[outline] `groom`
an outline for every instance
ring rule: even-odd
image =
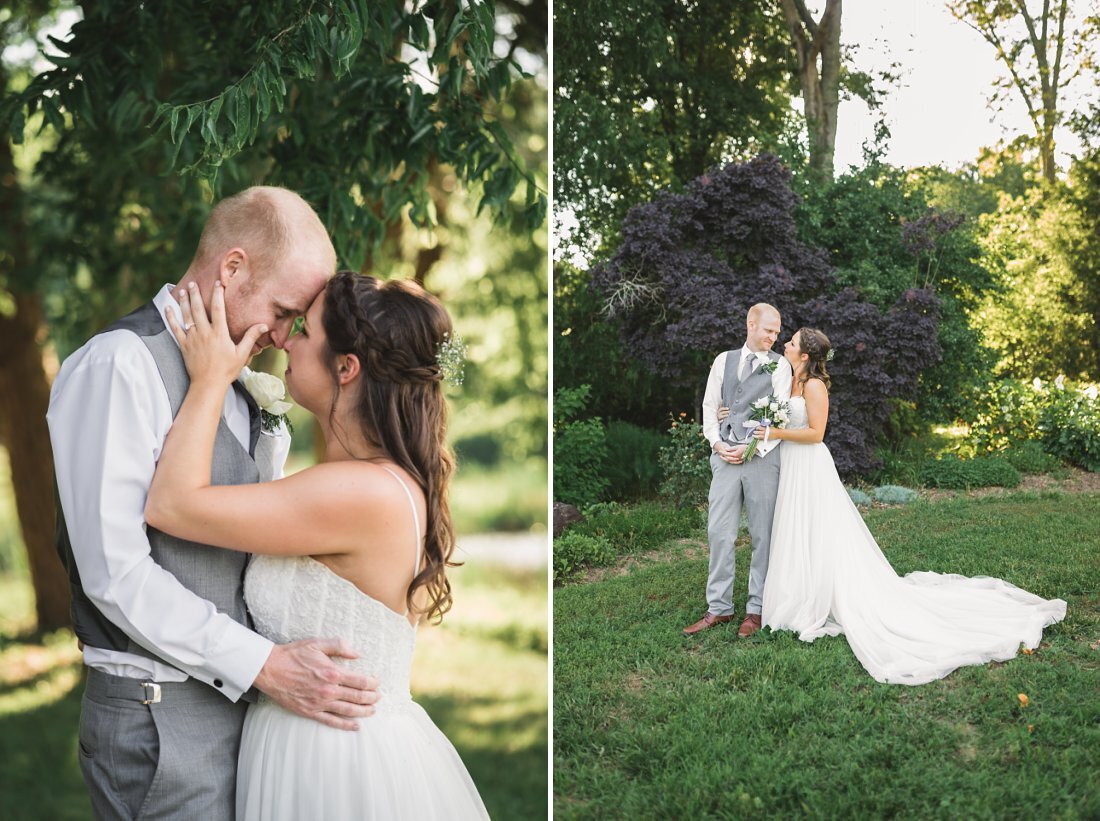
[[[720,353],[711,367],[702,406],[703,433],[711,445],[712,480],[709,493],[708,536],[710,554],[707,591],[708,611],[701,619],[683,630],[684,635],[692,635],[732,620],[735,565],[734,544],[739,527],[742,505],[746,507],[752,546],[746,614],[737,635],[748,638],[761,627],[762,595],[768,565],[771,529],[780,472],[779,442],[759,443],[756,453],[747,463],[742,459],[756,425],[744,425],[753,418],[752,402],[771,394],[784,401],[790,398],[793,376],[788,360],[770,351],[779,336],[781,324],[779,312],[770,304],[758,303],[747,312],[747,337],[741,349]],[[730,411],[720,424],[717,417],[720,406]]]
[[[97,818],[233,819],[237,756],[246,706],[258,689],[291,711],[336,727],[355,729],[355,718],[371,714],[378,683],[334,663],[348,651],[337,639],[312,639],[278,646],[251,630],[241,590],[247,555],[183,541],[144,525],[143,516],[146,496],[164,440],[190,383],[177,343],[164,321],[165,310],[181,316],[172,285],[166,285],[151,301],[98,334],[65,361],[53,384],[48,415],[58,488],[58,548],[71,580],[73,622],[88,670],[79,731],[79,759]],[[206,222],[197,251],[180,285],[195,281],[208,304],[216,279],[224,285],[228,323],[236,341],[255,323],[269,326],[254,352],[269,344],[282,348],[297,316],[302,315],[336,269],[335,251],[320,219],[305,201],[285,188],[253,187],[217,203]],[[257,404],[238,382],[227,394],[214,448],[213,484],[242,484],[279,478],[290,443],[284,429],[262,433]],[[243,516],[263,516],[263,511],[242,511]]]

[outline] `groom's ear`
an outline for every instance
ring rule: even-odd
[[[354,354],[345,354],[340,356],[340,360],[337,365],[337,375],[340,386],[347,385],[359,376],[361,368],[359,358]]]
[[[248,271],[248,264],[249,262],[247,253],[241,247],[235,247],[226,252],[222,259],[218,272],[218,276],[221,281],[223,286],[228,286],[230,281],[238,275]]]

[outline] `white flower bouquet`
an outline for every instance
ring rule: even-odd
[[[768,441],[768,435],[770,427],[783,428],[789,423],[790,413],[789,403],[772,395],[768,395],[753,402],[752,407],[754,411],[753,418],[743,423],[744,427],[754,430],[758,427],[765,427],[764,443]],[[759,440],[752,437],[743,456],[743,462],[748,462],[756,452]]]

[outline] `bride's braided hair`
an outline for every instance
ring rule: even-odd
[[[355,354],[359,359],[363,375],[358,403],[358,416],[364,437],[412,476],[425,494],[427,515],[423,567],[413,579],[405,597],[411,611],[415,592],[425,586],[429,598],[422,612],[427,619],[440,618],[452,605],[451,586],[445,572],[455,545],[455,533],[449,509],[448,487],[456,463],[446,443],[447,413],[436,349],[452,331],[451,317],[437,299],[411,280],[383,281],[349,271],[339,271],[327,285],[322,322],[330,351],[334,381],[336,355]]]
[[[821,380],[827,388],[831,387],[831,381],[826,368],[827,358],[832,346],[827,336],[819,330],[804,327],[799,329],[801,351],[809,356],[806,370],[800,379],[800,383],[804,383],[811,378],[816,378]]]

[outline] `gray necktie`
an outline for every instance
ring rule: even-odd
[[[750,353],[747,355],[743,355],[739,369],[739,380],[743,380],[753,372],[754,355]]]

